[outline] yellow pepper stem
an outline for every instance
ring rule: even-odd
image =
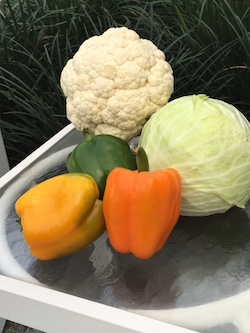
[[[17,219],[16,221],[20,226],[20,231],[24,231],[23,230],[21,222],[21,219]]]

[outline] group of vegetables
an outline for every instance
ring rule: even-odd
[[[168,102],[173,90],[173,78],[171,66],[165,61],[165,56],[152,42],[142,39],[133,31],[123,27],[109,29],[103,35],[92,37],[84,42],[77,53],[67,63],[61,74],[61,85],[67,100],[67,116],[78,130],[84,131],[84,141],[77,146],[68,157],[67,164],[68,173],[48,179],[27,191],[16,201],[16,212],[20,216],[25,240],[29,244],[31,253],[40,260],[47,260],[57,258],[74,252],[86,246],[94,241],[107,230],[111,245],[120,253],[133,253],[137,258],[148,259],[161,249],[177,222],[180,215],[201,216],[225,212],[233,206],[244,208],[246,203],[250,198],[250,124],[241,112],[228,103],[201,95],[184,96]],[[138,147],[133,152],[127,143],[133,136],[141,134]]]
[[[174,169],[158,170],[152,173],[148,171],[147,157],[141,147],[136,154],[136,159],[127,142],[114,136],[102,134],[92,137],[89,133],[85,133],[85,140],[77,146],[69,155],[66,163],[68,172],[48,179],[35,186],[22,195],[16,202],[16,212],[20,217],[25,240],[29,244],[31,253],[36,257],[42,260],[54,259],[74,252],[93,242],[107,230],[111,244],[118,251],[122,253],[131,252],[138,257],[144,259],[150,258],[154,253],[160,250],[179,218],[181,195],[181,179],[179,173]]]

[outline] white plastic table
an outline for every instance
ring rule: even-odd
[[[47,177],[62,172],[67,155],[82,139],[81,133],[77,132],[71,124],[62,130],[19,164],[0,178],[0,317],[46,332],[60,333],[81,332],[85,330],[89,333],[109,332],[122,333],[142,333],[163,332],[173,333],[206,332],[248,333],[250,325],[250,270],[249,261],[250,239],[250,207],[249,202],[245,210],[235,208],[224,214],[203,218],[181,218],[161,251],[148,261],[139,261],[131,255],[121,255],[115,252],[110,245],[106,234],[101,237],[95,243],[73,255],[56,261],[41,263],[32,257],[15,222],[14,204],[18,196],[29,187]]]

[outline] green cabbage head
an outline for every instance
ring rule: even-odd
[[[225,212],[233,206],[244,208],[246,203],[250,198],[250,124],[243,114],[233,106],[223,101],[210,98],[205,95],[201,94],[178,98],[170,102],[152,115],[143,128],[139,144],[147,153],[150,171],[172,167],[180,173],[182,181],[182,192],[181,215],[188,216],[202,216]]]

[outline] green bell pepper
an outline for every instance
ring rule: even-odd
[[[130,149],[127,142],[115,136],[104,134],[97,135],[92,137],[89,132],[84,132],[84,141],[77,146],[75,148],[68,156],[66,165],[69,173],[81,173],[88,174],[93,177],[97,184],[100,192],[100,198],[102,200],[105,188],[107,176],[115,167],[121,167],[132,170],[137,169],[136,161],[134,155]]]

